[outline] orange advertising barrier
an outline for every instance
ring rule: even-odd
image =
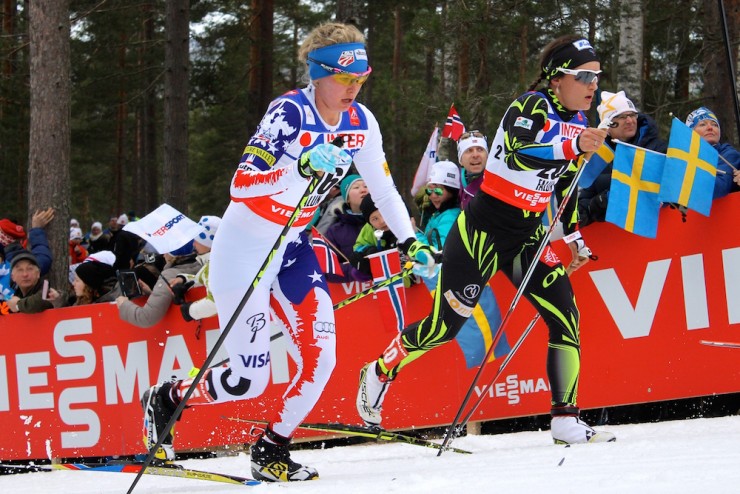
[[[685,224],[676,210],[662,210],[657,240],[646,240],[605,223],[584,228],[584,236],[598,258],[572,276],[582,318],[582,370],[578,403],[585,409],[740,391],[740,351],[702,346],[700,340],[740,341],[740,236],[736,216],[740,208],[740,193],[715,201],[710,219],[691,212]],[[143,452],[139,398],[148,385],[174,376],[184,377],[193,366],[199,366],[219,336],[215,317],[198,324],[184,322],[175,306],[156,327],[141,330],[119,320],[114,303],[52,310],[36,315],[0,315],[0,329],[3,343],[0,356],[0,460],[123,455]],[[402,372],[388,394],[384,408],[385,426],[394,429],[440,425],[450,423],[477,369],[468,369],[456,343],[449,343],[418,360]],[[337,311],[338,359],[333,378],[307,421],[359,423],[354,404],[359,371],[363,364],[379,355],[392,337],[383,327],[371,295]],[[295,370],[282,334],[276,333],[271,351],[272,383],[262,397],[241,402],[188,408],[177,426],[176,449],[203,449],[254,441],[247,425],[223,419],[227,416],[267,420]],[[476,421],[548,413],[549,391],[545,370],[547,329],[540,321],[496,384],[487,387],[500,362],[489,363],[475,392],[486,397],[472,419]],[[409,320],[419,320],[430,309],[431,297],[421,284],[407,290]],[[524,299],[517,307],[506,331],[512,346],[535,313]],[[499,274],[491,281],[505,313],[515,289]],[[335,302],[367,287],[357,283],[332,285]],[[554,243],[559,255],[569,255],[562,242]],[[214,362],[227,358],[219,353]]]

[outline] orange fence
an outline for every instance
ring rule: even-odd
[[[584,228],[584,236],[599,259],[572,276],[582,317],[583,356],[579,403],[585,409],[740,391],[740,351],[699,345],[701,339],[740,341],[740,231],[737,227],[740,193],[715,201],[710,219],[691,212],[685,224],[676,210],[662,210],[658,238],[653,241],[629,234],[605,223]],[[152,383],[175,375],[181,377],[202,362],[218,336],[216,318],[204,321],[198,338],[195,322],[185,323],[175,307],[159,325],[144,330],[120,321],[114,304],[50,310],[38,315],[0,315],[0,328],[3,344],[0,353],[0,459],[122,455],[143,452],[139,396]],[[389,393],[384,409],[386,428],[424,427],[450,423],[476,370],[466,368],[460,349],[453,342],[432,352],[403,371]],[[338,361],[332,380],[308,420],[359,423],[354,407],[358,372],[364,363],[378,356],[392,336],[384,330],[371,296],[337,311]],[[489,363],[476,393],[487,393],[474,421],[548,413],[549,393],[545,370],[546,328],[540,321],[495,386],[483,389],[498,368],[498,362]],[[252,441],[246,428],[222,416],[261,419],[283,392],[294,368],[281,336],[275,336],[271,357],[273,384],[261,398],[244,402],[189,408],[177,426],[177,449],[200,449]],[[411,320],[419,319],[429,310],[431,298],[424,287],[418,284],[406,292]],[[506,331],[511,345],[535,315],[529,303],[521,301]],[[503,276],[496,276],[492,282],[504,313],[515,290]],[[356,284],[333,285],[335,302],[364,288]],[[568,250],[558,241],[555,248],[562,256]]]

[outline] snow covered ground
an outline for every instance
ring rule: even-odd
[[[134,492],[141,494],[186,493],[291,492],[304,494],[475,493],[630,493],[698,493],[715,494],[740,492],[740,416],[724,417],[614,426],[607,427],[619,437],[616,443],[581,445],[567,447],[553,445],[548,431],[462,437],[453,442],[455,446],[473,451],[474,455],[463,455],[447,452],[437,458],[435,450],[395,443],[353,445],[316,450],[303,449],[292,452],[294,460],[315,466],[320,472],[321,480],[290,484],[267,484],[251,487],[143,475]],[[0,476],[0,493],[49,494],[125,493],[134,479],[131,474],[56,471],[50,472]],[[242,454],[234,457],[183,461],[184,466],[250,477],[248,457]]]

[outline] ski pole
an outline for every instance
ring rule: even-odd
[[[470,385],[468,390],[450,426],[445,433],[441,449],[436,456],[440,456],[454,436],[460,435],[461,429],[459,422],[463,412],[469,401],[486,365],[503,333],[505,327],[524,292],[546,246],[566,206],[577,187],[578,182],[590,159],[590,153],[577,170],[572,183],[558,209],[547,231],[541,241],[530,265],[527,270],[506,314],[499,325],[498,329],[494,338]],[[609,126],[608,120],[604,122],[598,127]]]
[[[265,272],[283,243],[292,226],[299,217],[308,200],[320,181],[319,177],[313,175],[302,196],[266,258],[263,262],[254,279],[244,295],[212,349],[207,356],[201,368],[179,403],[172,416],[166,425],[164,431],[171,430],[197,386],[210,366],[212,360],[220,349],[234,324],[256,287],[263,277]],[[151,463],[157,451],[161,446],[166,434],[160,434],[157,442],[150,450],[134,480],[126,493],[131,494],[146,469]],[[340,135],[331,142],[338,147],[341,147],[343,141]]]
[[[460,430],[465,427],[472,417],[477,409],[483,401],[486,389],[490,389],[495,383],[501,375],[532,330],[541,317],[539,313],[536,313],[532,320],[511,349],[500,366],[497,372],[476,400],[471,409],[460,422],[458,429]],[[572,272],[571,268],[567,268],[566,272],[569,276]]]
[[[336,303],[332,308],[335,310],[342,308],[364,297],[375,293],[381,289],[393,284],[402,279],[408,276],[412,273],[412,268],[404,268],[401,272],[375,284],[365,290]]]

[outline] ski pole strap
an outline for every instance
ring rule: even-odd
[[[401,272],[375,284],[365,290],[347,298],[339,302],[333,306],[333,310],[337,310],[350,304],[368,295],[374,294],[379,290],[393,284],[402,279],[412,274],[412,268],[404,268]]]

